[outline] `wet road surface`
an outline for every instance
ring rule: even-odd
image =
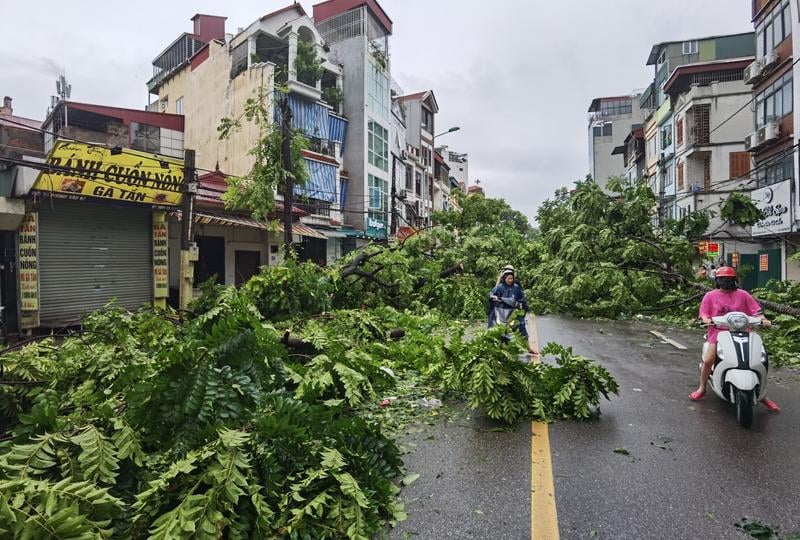
[[[549,427],[560,538],[677,538],[744,538],[733,526],[744,516],[755,518],[784,532],[800,531],[800,375],[790,370],[771,370],[769,395],[784,408],[777,416],[758,407],[751,430],[738,428],[732,408],[711,394],[696,404],[686,397],[696,384],[702,332],[687,332],[641,322],[602,322],[542,317],[537,319],[540,344],[552,341],[573,346],[576,353],[599,361],[618,379],[621,394],[601,403],[602,416],[593,422],[561,422]],[[409,519],[390,532],[390,538],[531,538],[531,426],[522,422],[515,432],[497,431],[498,425],[474,413],[464,412],[447,421],[409,436],[405,444],[414,450],[404,457],[408,471],[421,477],[402,491]],[[683,352],[647,333],[654,328],[689,348]]]

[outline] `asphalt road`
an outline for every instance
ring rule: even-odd
[[[601,322],[543,317],[537,319],[540,344],[553,340],[574,347],[575,352],[599,361],[618,379],[621,395],[601,404],[602,416],[593,422],[561,422],[549,427],[560,538],[648,539],[745,538],[734,526],[743,517],[755,518],[784,532],[800,531],[800,430],[800,377],[797,372],[771,370],[769,395],[784,408],[777,416],[759,407],[750,431],[737,427],[733,409],[711,394],[696,404],[686,397],[696,384],[702,333],[675,330],[639,322]],[[531,424],[523,423],[513,432],[496,431],[497,425],[475,413],[462,413],[447,422],[410,434],[404,444],[414,450],[404,457],[409,471],[421,477],[402,491],[409,519],[390,532],[390,538],[481,538],[504,539],[531,538]],[[689,348],[683,352],[648,333],[654,328]]]

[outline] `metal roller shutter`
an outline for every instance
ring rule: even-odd
[[[128,309],[136,309],[152,300],[153,283],[152,270],[152,217],[149,209],[131,207],[100,205],[95,203],[57,200],[45,200],[40,206],[39,242],[40,308],[40,325],[49,327],[63,325],[74,321],[84,314],[103,307],[113,299]]]

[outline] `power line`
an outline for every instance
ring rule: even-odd
[[[729,116],[708,133],[710,134],[715,132],[715,131],[720,128],[757,99],[758,94],[756,94],[746,103],[744,105]],[[798,59],[793,62],[789,68],[790,69],[800,62],[800,56]]]

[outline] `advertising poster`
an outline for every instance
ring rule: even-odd
[[[159,213],[153,215],[153,267],[154,289],[154,298],[167,298],[169,294],[168,263],[168,235],[167,224],[163,213]]]

